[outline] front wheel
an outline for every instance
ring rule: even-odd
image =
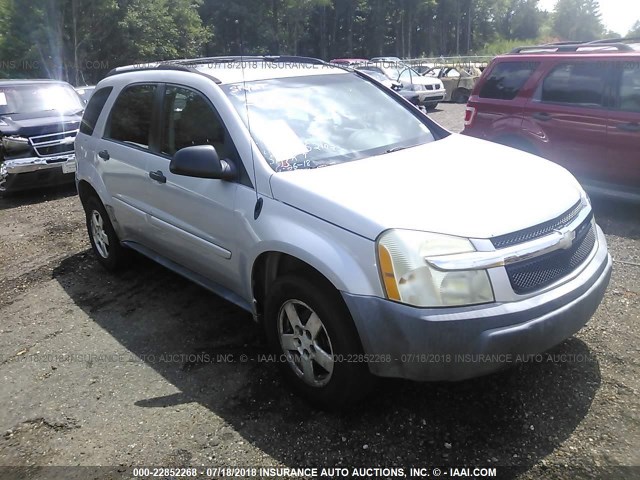
[[[351,317],[338,292],[321,279],[312,280],[300,275],[288,275],[276,280],[270,290],[265,312],[265,329],[270,346],[279,356],[279,364],[286,380],[297,393],[319,408],[333,410],[355,403],[367,394],[373,384],[373,378],[363,357],[361,344]]]

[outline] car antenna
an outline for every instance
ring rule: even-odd
[[[247,121],[247,126],[251,139],[253,139],[251,132],[249,109],[245,73],[244,52],[243,30],[238,19],[236,19],[234,24],[238,25],[240,35],[240,58],[243,89],[245,100],[245,106]],[[256,203],[254,209],[254,220],[257,220],[261,212],[263,204],[263,199],[259,196],[257,182],[257,178],[253,145],[250,144],[251,161],[252,165],[254,181],[254,187],[256,195]]]

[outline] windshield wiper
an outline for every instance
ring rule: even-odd
[[[414,145],[410,146],[400,146],[391,148],[385,151],[385,153],[392,153],[403,150],[409,148],[410,148]]]
[[[399,146],[393,147],[385,151],[385,153],[392,153],[406,149],[416,147],[423,144],[424,143],[418,143],[414,144],[405,146]]]

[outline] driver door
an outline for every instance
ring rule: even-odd
[[[229,158],[230,140],[213,106],[203,94],[185,86],[167,85],[164,88],[161,112],[160,154],[150,159],[147,165],[150,176],[148,183],[149,198],[152,205],[150,220],[156,232],[154,248],[164,256],[211,280],[233,290],[237,281],[237,268],[234,254],[236,230],[234,208],[238,183],[223,180],[188,177],[171,173],[169,168],[172,157],[180,149],[195,145],[213,145],[221,159]]]

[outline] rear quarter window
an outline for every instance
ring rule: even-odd
[[[96,91],[90,99],[85,109],[80,126],[80,132],[88,135],[92,135],[95,128],[96,123],[113,88],[114,87],[105,87]]]
[[[485,98],[505,100],[511,100],[516,97],[520,90],[539,65],[539,62],[524,61],[520,62],[505,62],[499,63],[492,69],[482,87],[479,94],[480,98]]]

